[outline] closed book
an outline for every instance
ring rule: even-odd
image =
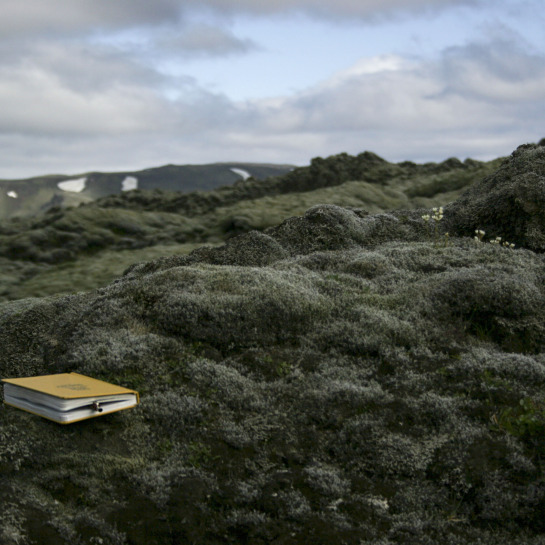
[[[139,395],[136,391],[76,373],[63,373],[59,374],[30,377],[1,379],[4,384],[4,403],[62,424],[66,424],[115,412],[133,407],[139,403]]]

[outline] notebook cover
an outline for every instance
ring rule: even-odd
[[[59,374],[19,378],[3,379],[1,381],[63,399],[72,399],[112,395],[130,393],[136,394],[137,404],[139,401],[139,395],[136,391],[112,384],[76,373],[64,373]]]

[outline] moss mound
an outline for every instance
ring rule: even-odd
[[[444,212],[451,236],[429,234],[418,210],[372,215],[361,210],[323,204],[264,232],[246,233],[217,248],[203,248],[185,256],[171,256],[132,266],[112,284],[89,293],[10,302],[0,305],[0,374],[5,377],[75,371],[140,390],[142,403],[135,409],[63,427],[9,407],[0,410],[0,465],[4,493],[0,499],[0,543],[149,545],[173,543],[394,544],[542,544],[545,534],[545,445],[545,309],[544,254],[535,251],[535,237],[521,237],[515,250],[458,235],[484,222],[464,226],[466,196]],[[541,157],[532,147],[519,149],[509,161],[526,160],[532,173]],[[526,210],[526,224],[538,225],[542,211]],[[471,193],[484,201],[490,193],[487,185]]]
[[[464,235],[472,235],[475,229],[481,229],[485,231],[487,238],[500,237],[504,240],[541,252],[545,251],[545,217],[543,213],[545,202],[545,146],[528,144],[519,147],[501,166],[495,173],[475,184],[462,196],[447,208],[450,219],[449,226],[458,233]]]

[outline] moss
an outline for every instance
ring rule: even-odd
[[[325,159],[316,158],[309,167],[299,168],[285,175],[263,181],[251,179],[211,191],[182,194],[160,190],[146,191],[139,190],[103,198],[77,207],[54,207],[47,213],[36,218],[17,218],[0,223],[0,257],[26,270],[39,272],[34,280],[27,282],[27,277],[18,275],[12,281],[4,275],[1,283],[4,288],[4,299],[74,292],[96,288],[114,279],[122,269],[139,260],[154,259],[160,253],[178,252],[177,245],[217,244],[241,233],[273,227],[288,217],[301,215],[313,205],[327,203],[373,213],[399,208],[418,208],[444,205],[458,197],[462,187],[492,172],[498,161],[488,163],[448,161],[439,165],[391,164],[371,153],[367,152],[355,157],[344,154]],[[111,175],[94,173],[92,183],[101,184]],[[420,188],[429,186],[431,179],[434,196],[422,197]],[[161,171],[168,177],[173,175],[169,169],[156,169],[157,173],[139,176],[155,176]],[[225,167],[220,165],[217,175],[224,175]],[[122,179],[114,175],[116,188]],[[408,216],[403,216],[402,223],[410,223]],[[262,254],[260,265],[268,257]],[[111,259],[119,254],[120,260]],[[431,195],[427,188],[423,194]]]
[[[498,236],[518,246],[541,252],[545,249],[544,226],[541,210],[545,199],[542,189],[545,171],[543,158],[545,154],[543,146],[529,145],[521,146],[506,160],[502,163],[499,169],[473,186],[455,202],[446,207],[447,230],[471,237],[475,229],[482,229],[491,240]]]
[[[77,371],[141,390],[141,404],[136,408],[64,427],[6,406],[0,413],[0,461],[4,491],[0,501],[1,540],[27,543],[128,543],[365,543],[539,544],[542,540],[545,496],[542,436],[544,432],[543,388],[545,384],[543,255],[527,249],[512,251],[453,235],[448,248],[427,241],[421,210],[376,215],[332,205],[319,205],[262,233],[247,233],[218,248],[202,248],[189,255],[172,255],[133,266],[112,283],[89,293],[13,301],[0,305],[0,375],[11,376]],[[376,157],[359,158],[373,167],[377,185],[385,183],[390,167]],[[457,162],[428,166],[430,176],[450,167],[465,171]],[[328,166],[318,161],[313,168],[341,172],[342,156]],[[334,177],[325,171],[318,179],[330,188]],[[202,198],[202,206],[213,205],[211,195]]]
[[[535,441],[545,433],[545,404],[543,400],[535,400],[531,398],[522,398],[516,406],[503,408],[500,413],[493,421],[500,430],[504,430],[513,435],[519,437],[529,440],[537,445],[538,441]],[[545,451],[539,454],[544,455]]]

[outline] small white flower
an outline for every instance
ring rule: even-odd
[[[474,239],[477,243],[481,243],[485,233],[483,230],[476,229],[475,231],[475,235]]]
[[[433,214],[432,218],[437,222],[441,221],[442,218],[443,220],[443,207],[434,207],[436,208],[432,208]]]

